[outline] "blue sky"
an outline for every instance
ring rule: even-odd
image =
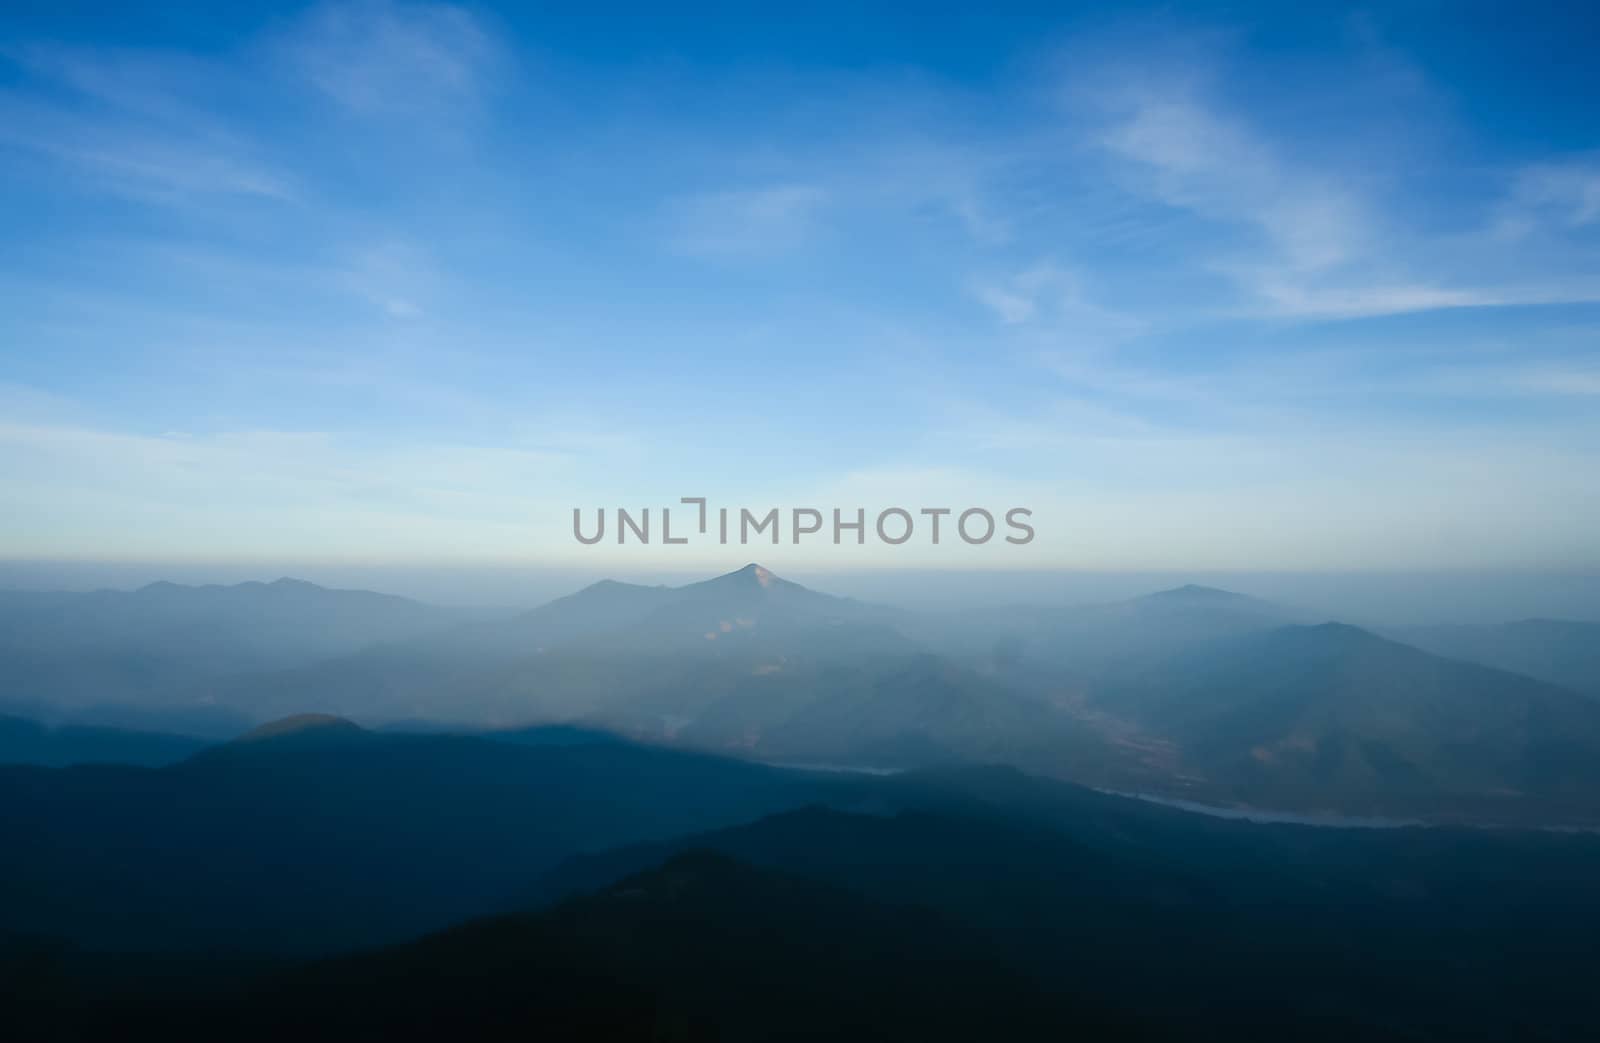
[[[852,7],[765,20],[752,13],[554,15],[490,7],[356,2],[312,5],[9,5],[0,32],[0,557],[725,564],[720,548],[579,548],[569,536],[572,507],[658,506],[694,494],[733,506],[1030,506],[1040,535],[1029,547],[763,547],[773,565],[1235,569],[1600,568],[1600,224],[1599,15],[1573,4],[1226,5],[916,17]]]

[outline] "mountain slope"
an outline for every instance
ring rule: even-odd
[[[1271,806],[1406,811],[1455,809],[1513,815],[1543,811],[1590,818],[1600,814],[1600,704],[1531,678],[1438,657],[1348,625],[1327,625],[1277,629],[1175,657],[1101,693],[1100,705],[1177,744],[1183,771],[1199,778],[1201,785]]]
[[[811,696],[778,703],[779,712],[751,736],[750,749],[772,759],[900,767],[955,760],[1013,764],[1044,771],[1091,751],[1092,740],[1070,720],[1049,707],[957,665],[925,653],[887,664],[874,671],[856,671],[814,689]],[[724,713],[736,708],[724,704],[712,709]],[[746,701],[758,702],[761,696],[753,694]]]
[[[261,1038],[688,1038],[1123,1038],[1219,1039],[1590,1039],[1600,1027],[1590,995],[1600,914],[1600,838],[1498,830],[1340,830],[1225,822],[994,769],[959,769],[899,778],[842,780],[831,798],[867,813],[800,807],[741,825],[662,838],[569,859],[554,873],[524,879],[541,894],[581,896],[541,913],[481,921],[387,950],[301,966],[228,991],[208,991],[205,974],[145,975],[161,962],[27,947],[12,967],[0,942],[0,970],[30,983],[0,1015],[87,1037],[213,1038],[261,1032]],[[192,856],[227,874],[229,835]],[[277,865],[337,887],[336,864]],[[302,728],[242,745],[229,763],[251,764],[260,745],[304,733]],[[363,824],[361,836],[386,846],[383,833]],[[137,908],[143,894],[115,891]]]
[[[1260,631],[1303,620],[1299,611],[1248,596],[1208,587],[1190,585],[1117,602],[1083,605],[1024,605],[913,617],[906,622],[907,631],[926,645],[1046,696],[1081,691],[1090,681],[1115,674],[1152,657],[1167,656],[1212,641]]]
[[[1600,698],[1600,623],[1542,619],[1501,624],[1416,626],[1392,629],[1388,632],[1395,638],[1438,655],[1519,673]]]
[[[1041,616],[1040,654],[1089,674],[1102,674],[1154,656],[1170,655],[1206,643],[1278,627],[1295,619],[1295,611],[1242,594],[1191,584],[1118,603],[1052,611]]]
[[[992,959],[990,943],[928,911],[872,902],[837,888],[706,853],[691,853],[543,913],[475,922],[393,949],[310,965],[267,979],[237,999],[184,997],[121,1008],[73,993],[68,982],[28,998],[41,1007],[55,1001],[50,1023],[77,1022],[87,1033],[115,1025],[118,1038],[212,1038],[221,1025],[236,1039],[436,1039],[809,1040],[822,1038],[968,1040],[999,1033],[1009,1039],[1054,1039],[1106,1030],[1094,1002],[1044,986]]]
[[[543,720],[589,719],[649,735],[664,735],[757,672],[798,664],[905,656],[917,647],[882,622],[887,611],[811,591],[753,565],[708,581],[679,587],[648,587],[605,581],[511,619],[467,625],[424,639],[373,647],[302,670],[258,676],[216,691],[219,701],[276,715],[316,710],[367,719],[430,718],[507,725]]]
[[[0,767],[0,929],[56,935],[100,947],[240,947],[261,951],[300,951],[392,940],[497,908],[534,876],[574,852],[737,822],[823,798],[831,782],[750,764],[609,741],[535,745],[487,738],[376,734],[331,720],[268,731],[159,770],[100,766],[63,769]]]
[[[90,763],[159,766],[177,762],[201,750],[207,744],[202,740],[181,735],[78,725],[47,726],[28,719],[0,714],[0,764],[23,764],[56,767]]]
[[[1079,836],[1071,816],[1051,828],[1018,818],[1003,806],[985,814],[930,807],[890,816],[808,809],[705,835],[589,859],[585,892],[544,912],[479,921],[392,949],[303,966],[211,1004],[186,992],[169,1007],[146,999],[141,1011],[101,1007],[60,987],[66,1017],[101,1016],[163,1038],[184,1038],[225,1024],[269,1038],[524,1038],[528,1036],[682,1039],[972,1039],[977,1038],[1421,1040],[1581,1039],[1600,1026],[1588,997],[1600,905],[1590,883],[1600,861],[1594,839],[1448,831],[1334,831],[1212,823],[1147,833],[1144,854]],[[1207,833],[1271,835],[1272,841],[1225,843],[1221,855],[1193,849]]]
[[[0,699],[9,704],[42,705],[54,712],[111,704],[167,704],[199,701],[204,694],[194,689],[229,675],[290,667],[349,652],[375,642],[411,639],[458,621],[457,613],[402,598],[365,591],[328,589],[298,580],[281,579],[274,582],[195,587],[159,582],[131,592],[48,593],[0,592]]]
[[[1600,905],[1589,878],[1600,866],[1600,843],[1593,838],[1444,830],[1334,830],[1217,822],[1109,799],[1087,813],[1072,796],[1056,806],[1048,822],[1018,814],[1016,805],[964,806],[941,799],[891,816],[808,809],[677,842],[574,861],[546,883],[555,892],[588,888],[687,850],[708,849],[759,866],[834,884],[875,901],[931,908],[988,939],[999,959],[1093,993],[1109,1006],[1181,1037],[1203,1018],[1202,1038],[1581,1039],[1600,1024],[1585,997],[1596,960],[1590,935],[1600,923]]]

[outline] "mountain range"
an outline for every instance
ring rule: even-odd
[[[1436,814],[1456,802],[1468,817],[1493,817],[1532,796],[1546,813],[1588,815],[1600,787],[1600,702],[1541,681],[1488,667],[1438,657],[1347,624],[1284,627],[1207,645],[1132,672],[1097,695],[1097,703],[1172,743],[1178,773],[1202,790],[1220,790],[1243,802],[1364,812]]]
[[[1192,585],[1110,604],[918,613],[822,594],[752,564],[714,579],[675,587],[602,582],[519,615],[471,617],[407,601],[286,581],[229,588],[148,587],[131,594],[34,595],[49,612],[0,614],[0,648],[25,648],[21,661],[0,655],[10,678],[0,698],[12,713],[73,726],[115,723],[155,732],[202,732],[178,724],[204,717],[209,738],[238,734],[252,723],[302,713],[334,714],[372,725],[479,732],[553,723],[606,731],[638,741],[772,762],[893,770],[957,762],[1010,764],[1036,773],[1121,791],[1293,811],[1507,822],[1600,822],[1600,702],[1550,678],[1583,679],[1582,639],[1593,624],[1510,625],[1477,642],[1445,627],[1415,631],[1420,645],[1477,647],[1451,659],[1383,635],[1233,592]],[[85,651],[86,659],[110,669],[120,655],[159,665],[101,690],[68,669],[34,669]],[[48,752],[39,740],[38,764],[96,756]],[[1485,659],[1532,664],[1531,674],[1482,664]]]
[[[270,583],[251,582],[230,586],[187,586],[159,581],[133,591],[53,592],[0,591],[0,709],[88,724],[185,731],[223,739],[257,714],[218,706],[204,697],[204,686],[221,678],[312,663],[381,642],[416,638],[458,617],[459,613],[399,597],[358,590],[332,590],[287,577]]]

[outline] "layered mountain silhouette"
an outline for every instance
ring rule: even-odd
[[[139,1002],[122,1001],[58,974],[33,983],[21,1012],[48,1031],[168,1040],[212,1038],[220,1025],[235,1039],[405,1039],[808,1040],[821,1038],[971,1040],[1000,1029],[1007,1038],[1044,1040],[1117,1027],[1091,998],[1065,994],[993,959],[989,940],[927,909],[878,903],[831,885],[701,852],[688,854],[545,912],[478,921],[393,949],[271,973],[229,995],[142,995]]]
[[[1593,1004],[1600,840],[1593,833],[1454,828],[1330,829],[1222,820],[1039,776],[1132,779],[1219,801],[1482,820],[1588,821],[1595,789],[1595,701],[1542,681],[1436,656],[1344,624],[1282,625],[1221,592],[1182,590],[1093,614],[1185,620],[1165,655],[1101,663],[1076,704],[1012,684],[991,664],[923,649],[884,611],[815,594],[751,570],[686,589],[601,585],[516,620],[458,626],[426,640],[491,649],[509,630],[547,642],[510,653],[490,671],[509,692],[611,659],[612,669],[564,690],[591,693],[603,711],[557,723],[463,734],[379,731],[323,709],[267,722],[166,766],[0,767],[0,975],[13,995],[0,1009],[0,1038],[213,1038],[1030,1039],[1588,1039],[1600,1032]],[[694,716],[650,745],[595,728],[595,717],[647,723],[667,705]],[[699,752],[709,746],[772,759],[909,768],[893,774],[799,770]],[[1214,635],[1200,638],[1204,604],[1228,605]],[[339,660],[346,664],[408,648],[398,642]],[[1164,775],[1146,758],[1155,742],[1173,759]]]
[[[961,642],[976,652],[991,651],[998,665],[1026,678],[1030,672],[1046,683],[1061,677],[1087,681],[1116,673],[1149,659],[1210,642],[1307,620],[1304,613],[1257,598],[1205,586],[1189,585],[1123,601],[1082,606],[1020,606],[1001,611],[961,613],[954,622],[969,633],[965,639],[946,623],[931,633],[942,642]]]
[[[1586,624],[1517,624],[1502,628],[1417,631],[1424,643],[1461,646],[1462,657],[1527,665],[1532,675],[1472,666],[1243,594],[1191,585],[1115,603],[1073,607],[1027,606],[945,613],[891,609],[813,591],[754,563],[713,579],[672,587],[603,581],[524,613],[470,620],[411,602],[287,581],[213,589],[156,585],[130,594],[38,595],[29,621],[0,633],[0,647],[27,646],[3,668],[26,673],[44,657],[82,658],[128,675],[119,683],[58,691],[38,673],[0,689],[15,715],[69,725],[118,724],[134,730],[233,737],[256,723],[302,714],[331,714],[366,724],[465,731],[551,724],[758,760],[892,770],[956,762],[1000,763],[1119,790],[1285,809],[1564,823],[1600,821],[1600,791],[1585,765],[1600,762],[1594,711],[1548,680],[1586,678]],[[17,753],[12,759],[65,764],[95,757]],[[130,744],[124,759],[145,764],[161,759]],[[206,726],[176,727],[181,715],[199,715]],[[187,645],[206,650],[183,666]]]
[[[929,789],[922,802],[889,817],[807,808],[713,834],[576,861],[547,881],[553,893],[584,889],[690,851],[710,850],[764,868],[799,873],[874,899],[933,909],[982,932],[1002,962],[1090,992],[1112,1009],[1182,1037],[1186,1014],[1206,1010],[1205,1038],[1263,1038],[1291,1030],[1297,1039],[1353,1033],[1364,1038],[1520,1038],[1576,1028],[1584,985],[1571,964],[1590,965],[1584,933],[1600,911],[1583,876],[1600,864],[1600,845],[1592,838],[1521,836],[1439,830],[1338,830],[1253,826],[1160,813],[1017,778],[980,787],[987,800],[974,801],[970,778],[915,780]]]
[[[1592,886],[1600,845],[1593,837],[1457,830],[1328,830],[1223,822],[994,770],[962,770],[855,782],[849,798],[872,813],[804,806],[741,825],[583,856],[544,876],[527,912],[485,919],[387,949],[287,966],[216,968],[211,973],[142,977],[134,1000],[116,986],[152,963],[39,944],[10,958],[31,984],[2,1014],[88,1039],[114,1028],[119,1038],[286,1038],[521,1038],[532,1035],[637,1039],[1130,1038],[1462,1039],[1587,1038],[1600,1024],[1588,999],[1600,900]]]
[[[1220,787],[1244,798],[1284,805],[1437,811],[1454,801],[1476,813],[1529,798],[1545,808],[1591,809],[1600,784],[1600,703],[1547,683],[1483,666],[1444,659],[1352,626],[1327,624],[1284,628],[1212,645],[1170,658],[1103,690],[1099,703],[1175,744],[1183,774],[1204,786]]]
[[[919,646],[888,624],[893,611],[811,591],[754,564],[716,579],[675,588],[642,586],[605,581],[511,619],[458,627],[422,640],[385,644],[301,670],[244,678],[214,692],[225,705],[269,707],[274,714],[318,710],[368,718],[429,718],[508,725],[537,720],[584,720],[645,737],[670,737],[711,706],[778,675],[804,676],[813,685],[818,673],[840,667],[867,671],[896,667],[920,652]]]
[[[51,716],[70,716],[73,723],[203,732],[221,737],[238,730],[240,716],[218,711],[203,688],[216,679],[316,662],[382,641],[410,639],[453,622],[458,614],[403,598],[357,590],[332,590],[291,578],[226,586],[186,586],[161,581],[130,592],[41,593],[0,590],[0,706],[26,712],[42,705]]]
[[[1192,585],[1112,604],[934,613],[897,610],[817,593],[754,565],[676,588],[602,582],[522,614],[469,617],[393,599],[290,582],[14,599],[0,607],[0,701],[26,715],[0,718],[0,1038],[678,1039],[1590,1039],[1600,1035],[1591,995],[1600,915],[1600,701],[1581,691],[1588,666],[1583,623],[1417,630],[1419,646],[1231,592]],[[1430,823],[1370,829],[1266,825],[1166,807],[1166,799]]]
[[[243,945],[260,952],[294,952],[393,940],[498,907],[563,858],[581,851],[742,821],[826,797],[838,783],[743,762],[562,734],[549,743],[526,731],[498,738],[380,734],[335,718],[302,718],[273,725],[159,770],[97,765],[58,769],[0,765],[0,834],[8,855],[0,861],[0,929],[38,932],[98,947],[193,948]]]
[[[0,764],[28,764],[58,767],[75,764],[96,763],[158,766],[177,762],[203,749],[207,743],[190,736],[104,727],[77,725],[46,726],[34,720],[10,715],[0,715]]]

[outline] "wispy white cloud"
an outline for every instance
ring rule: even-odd
[[[1383,181],[1366,175],[1359,133],[1338,154],[1320,150],[1315,164],[1300,159],[1295,144],[1267,131],[1213,87],[1214,70],[1207,66],[1152,69],[1135,61],[1092,89],[1073,92],[1092,144],[1111,161],[1110,175],[1127,192],[1199,219],[1179,240],[1189,253],[1188,263],[1227,277],[1244,297],[1234,315],[1336,320],[1458,308],[1585,302],[1600,299],[1600,284],[1572,276],[1575,244],[1559,238],[1600,219],[1600,168],[1589,158],[1535,164],[1514,172],[1505,201],[1487,204],[1499,214],[1491,234],[1464,217],[1453,230],[1425,227],[1408,219],[1408,201],[1383,194]],[[1508,263],[1506,239],[1525,238],[1538,229],[1553,239]]]
[[[243,157],[231,155],[214,144],[83,119],[67,113],[10,106],[0,103],[0,143],[21,147],[72,167],[90,185],[145,201],[172,204],[188,203],[196,195],[254,196],[274,200],[292,200],[295,191],[290,180],[280,172]]]
[[[336,282],[353,294],[367,301],[392,319],[413,319],[424,315],[426,300],[436,292],[442,279],[424,250],[414,244],[392,240],[364,246],[349,252],[348,259],[337,268]]]
[[[1134,165],[1143,182],[1142,189],[1168,205],[1186,209],[1210,219],[1254,226],[1271,247],[1277,264],[1301,271],[1318,271],[1345,262],[1369,247],[1371,219],[1363,202],[1341,183],[1310,169],[1300,168],[1238,118],[1228,116],[1185,84],[1142,83],[1106,94],[1103,104],[1109,116],[1098,143],[1111,154]]]
[[[667,218],[671,247],[687,254],[707,256],[739,256],[779,254],[803,245],[816,234],[821,215],[829,197],[827,191],[817,185],[792,183],[694,194],[671,201]]]
[[[1271,314],[1288,318],[1333,319],[1365,318],[1451,308],[1492,306],[1506,302],[1502,296],[1478,290],[1455,290],[1423,285],[1385,285],[1317,286],[1295,281],[1275,271],[1256,271],[1249,284]],[[1244,276],[1244,270],[1236,268],[1236,274]]]
[[[13,62],[30,76],[105,107],[162,123],[195,122],[212,123],[208,107],[216,102],[215,93],[227,90],[228,79],[215,64],[179,52],[34,43],[0,48],[0,57]]]
[[[281,55],[293,73],[347,111],[360,115],[412,115],[475,104],[503,60],[503,48],[483,21],[463,7],[443,4],[398,3],[387,0],[351,0],[320,4],[303,17],[281,41]]]
[[[223,78],[214,67],[180,55],[35,46],[15,49],[3,54],[27,74],[23,85],[0,93],[0,147],[11,146],[63,165],[93,187],[153,202],[181,205],[196,195],[252,196],[285,201],[297,194],[294,179],[247,137],[213,115],[208,107]]]
[[[1574,160],[1534,164],[1517,172],[1497,228],[1502,234],[1513,237],[1525,235],[1551,223],[1559,227],[1575,228],[1600,222],[1600,157],[1586,156]]]
[[[976,282],[972,288],[974,296],[1002,322],[1008,325],[1022,325],[1036,318],[1040,312],[1041,296],[1048,292],[1069,300],[1076,296],[1075,285],[1061,272],[1050,265],[1040,265],[999,280],[985,280]]]
[[[1423,367],[1413,374],[1394,382],[1397,389],[1414,393],[1487,398],[1527,397],[1582,398],[1600,395],[1600,362],[1590,360],[1514,359],[1509,361],[1490,360],[1476,364],[1460,363]]]
[[[972,286],[973,295],[1003,323],[1015,326],[1030,324],[1049,328],[1059,334],[1069,334],[1080,343],[1107,346],[1143,332],[1150,325],[1146,320],[1097,304],[1086,290],[1082,273],[1045,260],[1001,278],[978,280]]]
[[[1560,395],[1600,396],[1600,366],[1590,366],[1586,368],[1554,366],[1533,368],[1516,376],[1516,383],[1535,391]]]
[[[1454,289],[1428,285],[1382,284],[1309,285],[1288,280],[1275,273],[1263,272],[1252,282],[1252,288],[1265,303],[1264,314],[1285,318],[1344,319],[1377,317],[1443,309],[1513,307],[1600,302],[1600,279],[1575,279],[1559,273],[1540,284],[1486,285]],[[1263,314],[1262,309],[1252,309],[1251,314]]]

